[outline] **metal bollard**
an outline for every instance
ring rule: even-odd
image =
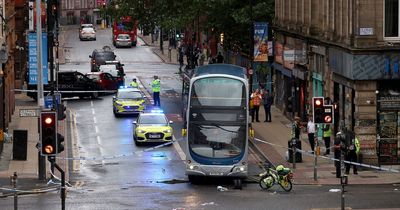
[[[18,201],[17,186],[17,172],[13,172],[15,173],[11,176],[10,177],[10,185],[13,187],[14,191],[14,210],[17,210],[18,208]]]
[[[292,157],[293,169],[296,169],[296,154],[297,150],[296,145],[296,138],[293,138],[292,141],[292,155],[293,153]]]

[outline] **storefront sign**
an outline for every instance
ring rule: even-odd
[[[283,57],[284,63],[284,67],[292,70],[294,67],[294,59],[295,61],[294,54],[295,50],[292,49],[286,46],[284,48]]]
[[[275,42],[275,62],[281,64],[283,64],[283,45],[281,43],[277,42]]]
[[[400,96],[389,96],[385,97],[380,97],[378,100],[379,104],[379,108],[382,110],[400,110]]]

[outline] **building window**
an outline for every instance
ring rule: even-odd
[[[385,0],[384,10],[385,14],[384,25],[385,38],[394,39],[392,38],[396,39],[400,38],[399,35],[399,0]]]

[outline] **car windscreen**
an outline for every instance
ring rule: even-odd
[[[157,114],[155,115],[151,114],[153,115],[144,115],[140,116],[139,121],[140,124],[167,124],[166,117],[165,119],[164,115]]]
[[[95,57],[96,61],[111,61],[115,60],[115,54],[112,52],[100,52],[96,54]]]
[[[118,99],[143,99],[143,97],[141,93],[137,91],[118,91],[117,96]]]
[[[89,76],[87,77],[95,81],[101,80],[100,79],[100,75],[96,74],[90,74],[86,76]]]
[[[118,39],[130,39],[130,36],[126,34],[121,34],[123,35],[118,35]]]

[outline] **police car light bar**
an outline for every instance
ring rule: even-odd
[[[117,64],[121,61],[105,61],[106,64]]]
[[[163,110],[159,109],[153,109],[149,111],[152,113],[164,113]]]

